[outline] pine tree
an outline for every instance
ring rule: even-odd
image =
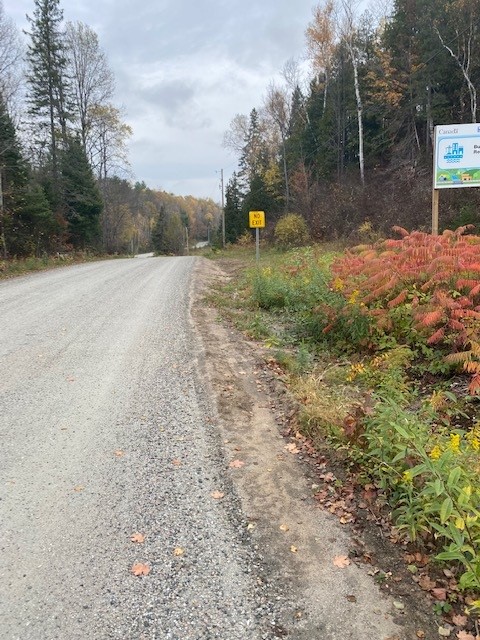
[[[0,190],[2,198],[0,205],[0,249],[4,258],[8,257],[11,236],[14,232],[15,225],[14,220],[19,208],[19,191],[24,188],[27,181],[27,168],[21,154],[15,128],[4,101],[0,94]]]
[[[238,238],[247,230],[247,219],[242,208],[242,197],[236,173],[234,173],[226,185],[225,196],[225,235],[227,243],[235,243]]]
[[[69,117],[67,102],[68,85],[65,72],[67,63],[64,38],[62,30],[63,12],[59,5],[59,0],[35,0],[35,9],[32,18],[27,16],[31,26],[30,38],[32,42],[28,45],[27,56],[28,67],[27,80],[30,87],[28,98],[30,114],[37,117],[39,127],[41,131],[47,130],[48,150],[51,158],[53,174],[55,181],[58,175],[60,140],[65,147],[67,140],[67,124]]]
[[[65,215],[68,225],[71,241],[74,247],[83,249],[89,247],[97,246],[100,238],[100,226],[99,221],[103,206],[102,200],[84,149],[79,139],[70,139],[67,148],[61,155],[61,165],[62,183],[66,210]]]

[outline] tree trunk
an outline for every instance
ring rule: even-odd
[[[354,84],[356,100],[357,112],[358,127],[359,143],[358,148],[360,176],[362,185],[365,185],[364,156],[363,125],[363,109],[360,91],[358,72],[358,64],[353,47],[349,45],[349,52],[353,66],[354,76]]]

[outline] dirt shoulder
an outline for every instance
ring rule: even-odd
[[[266,568],[265,574],[284,603],[282,617],[276,629],[276,637],[289,637],[296,640],[431,640],[439,638],[438,626],[431,613],[433,604],[409,578],[397,550],[385,540],[374,524],[354,527],[349,521],[342,524],[337,516],[321,506],[314,496],[331,476],[328,459],[308,455],[289,435],[296,411],[278,370],[266,363],[266,352],[261,345],[249,341],[233,327],[221,320],[215,308],[206,302],[205,295],[215,286],[231,278],[224,265],[202,259],[197,264],[192,316],[203,345],[207,380],[216,401],[222,440],[229,473],[245,514],[248,534]]]

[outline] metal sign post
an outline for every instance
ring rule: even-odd
[[[256,260],[258,263],[260,256],[260,252],[259,233],[260,229],[265,227],[265,211],[249,211],[249,224],[250,228],[255,228],[256,232]]]

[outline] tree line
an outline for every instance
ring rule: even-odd
[[[149,188],[142,182],[132,183],[126,144],[133,133],[122,110],[114,102],[115,78],[95,31],[82,22],[65,22],[59,0],[33,0],[33,13],[27,16],[29,26],[22,36],[14,23],[6,14],[0,0],[0,254],[2,258],[49,254],[71,250],[93,250],[111,253],[155,248],[166,253],[182,253],[188,228],[191,238],[206,238],[210,227],[217,226],[220,215],[219,208],[213,201],[177,196]]]
[[[363,223],[378,233],[389,233],[393,225],[430,229],[434,125],[476,122],[479,114],[477,89],[480,85],[480,3],[476,0],[399,0],[360,12],[355,0],[323,0],[313,9],[311,22],[305,27],[305,57],[310,63],[306,78],[300,63],[290,60],[285,64],[280,82],[273,82],[267,87],[263,101],[248,114],[237,114],[225,135],[224,144],[238,155],[238,168],[226,186],[226,235],[233,242],[246,231],[248,210],[264,209],[271,224],[287,212],[294,212],[304,217],[314,237],[326,239],[354,236]],[[443,190],[441,201],[441,223],[445,227],[479,222],[480,193],[477,188]]]

